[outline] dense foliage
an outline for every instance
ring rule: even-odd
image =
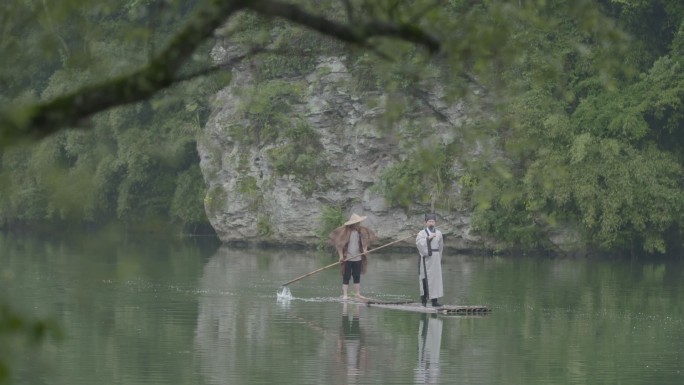
[[[457,197],[466,199],[473,213],[473,224],[482,234],[496,239],[501,247],[560,251],[557,244],[571,245],[570,249],[614,253],[677,253],[681,250],[684,201],[682,193],[682,74],[682,50],[684,35],[684,7],[677,1],[622,1],[594,2],[595,7],[583,9],[589,3],[556,1],[546,7],[520,9],[509,3],[509,13],[519,17],[503,19],[500,14],[489,12],[496,6],[469,8],[474,20],[487,20],[498,29],[489,31],[493,40],[504,42],[505,46],[488,45],[502,50],[491,59],[464,66],[464,73],[478,73],[469,79],[469,86],[485,94],[475,105],[485,106],[481,113],[471,108],[471,120],[459,128],[461,136],[445,147],[417,147],[408,159],[400,161],[380,179],[385,196],[394,205],[407,207],[419,203],[433,203],[442,212],[461,207]],[[453,172],[455,164],[462,169]]]
[[[4,3],[0,37],[0,147],[0,228],[39,227],[98,227],[115,221],[139,229],[173,223],[188,230],[207,224],[203,206],[216,204],[218,191],[205,191],[194,142],[210,111],[208,98],[225,85],[231,70],[214,67],[209,55],[216,25],[218,38],[231,38],[252,49],[258,86],[245,92],[252,100],[237,112],[260,123],[257,131],[234,127],[234,133],[246,144],[279,140],[282,145],[268,153],[279,174],[293,174],[307,192],[329,188],[328,182],[311,184],[329,168],[315,157],[321,146],[311,129],[303,123],[283,124],[292,98],[298,98],[298,86],[288,78],[311,72],[317,55],[344,50],[357,91],[382,92],[388,103],[379,127],[400,138],[406,156],[378,178],[377,187],[394,207],[433,206],[437,211],[472,210],[476,227],[482,234],[519,248],[552,248],[555,232],[573,233],[582,248],[616,253],[681,251],[683,218],[684,104],[684,4],[679,0],[450,0],[445,2],[380,0],[301,0],[295,8],[279,0],[239,1],[196,0],[87,2],[75,0],[57,2],[13,0]],[[407,126],[397,127],[394,122],[429,104],[421,95],[437,86],[442,87],[446,103],[462,102],[468,106],[468,120],[456,126],[450,143],[424,142],[422,129],[431,121],[417,118]],[[0,301],[0,334],[41,336],[45,324],[25,321]],[[324,208],[321,236],[344,218],[340,207]],[[260,203],[253,179],[239,181],[240,193],[252,196],[255,207]],[[272,232],[268,217],[258,216],[259,233],[266,237]],[[0,360],[0,381],[8,378],[5,362]]]
[[[680,250],[684,202],[682,192],[682,95],[682,55],[680,49],[684,35],[684,7],[677,1],[614,1],[600,4],[606,22],[613,22],[626,33],[620,44],[600,45],[595,36],[578,34],[578,20],[563,20],[554,33],[534,36],[535,47],[552,47],[542,51],[530,50],[521,63],[510,68],[503,74],[504,82],[520,84],[520,79],[535,76],[529,70],[535,63],[546,61],[558,65],[558,75],[546,81],[526,82],[504,112],[505,120],[497,132],[505,138],[504,151],[510,162],[511,178],[493,184],[495,190],[486,192],[489,198],[475,206],[479,226],[488,233],[524,247],[534,246],[542,239],[539,235],[555,228],[573,228],[588,249],[612,252],[676,252]],[[588,53],[580,56],[565,47],[581,43]]]
[[[87,87],[111,86],[145,63],[165,77],[179,67],[173,88],[161,82],[156,90],[124,88],[121,93],[142,91],[143,99],[121,97],[121,107],[86,113],[82,131],[60,131],[35,144],[4,149],[0,163],[0,226],[94,225],[118,220],[132,226],[148,223],[175,223],[187,228],[206,223],[203,205],[213,201],[205,191],[193,143],[210,110],[206,99],[226,82],[215,75],[210,58],[211,39],[194,38],[193,56],[169,70],[154,55],[168,42],[184,41],[188,34],[207,31],[190,28],[198,16],[222,11],[230,19],[217,34],[251,49],[256,86],[243,92],[246,102],[237,113],[258,124],[256,128],[232,127],[230,133],[245,144],[280,143],[268,155],[278,174],[295,176],[306,194],[330,187],[324,178],[329,167],[317,157],[321,145],[304,122],[291,122],[285,117],[300,93],[292,78],[312,72],[317,55],[344,51],[356,91],[383,92],[388,102],[381,128],[399,137],[407,155],[377,180],[390,205],[406,208],[429,205],[440,211],[471,210],[477,230],[510,246],[526,248],[555,247],[549,240],[556,231],[570,230],[586,248],[611,252],[668,252],[681,246],[682,199],[681,194],[681,61],[684,49],[682,22],[684,7],[675,0],[539,1],[450,1],[445,3],[380,1],[301,1],[301,7],[279,7],[279,2],[263,1],[226,7],[210,2],[185,1],[157,3],[124,0],[87,6],[76,0],[54,5],[15,1],[7,5],[8,21],[38,17],[33,29],[25,23],[7,22],[2,51],[14,54],[0,73],[3,104],[10,109],[45,100],[60,100],[61,95],[94,95]],[[446,102],[463,101],[468,107],[468,120],[454,127],[456,134],[449,143],[424,142],[422,129],[431,123],[422,117],[400,127],[393,123],[428,104],[422,95],[440,84]],[[240,181],[241,193],[253,195],[257,205],[259,196],[246,180]],[[267,218],[261,218],[263,234],[270,232]],[[20,128],[21,115],[9,115]],[[12,144],[21,135],[11,131]]]
[[[130,229],[165,231],[174,228],[191,232],[202,231],[208,227],[203,205],[205,190],[195,143],[198,134],[209,113],[208,96],[218,91],[218,80],[212,76],[180,84],[147,101],[107,111],[87,121],[88,130],[63,131],[30,145],[18,145],[4,149],[0,157],[0,228],[11,229],[97,228],[114,223],[124,224]],[[24,42],[26,46],[6,47],[30,52],[13,56],[22,66],[29,64],[28,70],[19,72],[20,76],[6,68],[1,78],[4,87],[0,97],[6,105],[17,104],[18,99],[51,99],[103,78],[119,76],[136,63],[140,62],[182,22],[188,7],[145,6],[137,1],[73,9],[79,2],[71,2],[53,9],[19,1],[9,9],[18,16],[37,11],[48,19],[45,29],[21,30],[29,38],[47,40],[40,47]],[[42,67],[33,69],[39,61]],[[61,43],[51,47],[48,43]]]

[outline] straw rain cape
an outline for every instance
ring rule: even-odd
[[[350,236],[353,229],[349,226],[342,226],[332,231],[330,235],[328,243],[335,248],[338,254],[341,250],[343,255],[345,255]],[[361,250],[365,249],[368,250],[371,248],[371,244],[377,240],[377,237],[374,232],[367,228],[359,225],[356,230],[360,233]],[[361,274],[365,273],[367,268],[367,258],[364,254],[362,257],[362,265]],[[344,273],[344,264],[341,264],[341,272]]]

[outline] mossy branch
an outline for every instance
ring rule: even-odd
[[[83,120],[98,112],[114,107],[142,101],[177,82],[176,76],[178,71],[191,55],[194,50],[204,41],[231,15],[242,7],[241,2],[212,0],[206,2],[198,11],[170,41],[163,50],[144,67],[127,75],[85,87],[47,102],[35,104],[16,111],[3,113],[0,117],[0,145],[5,145],[23,138],[41,138],[65,128],[81,125]]]
[[[306,12],[296,5],[272,0],[263,0],[249,3],[246,7],[261,14],[270,16],[283,18],[339,40],[364,46],[368,46],[368,40],[374,37],[391,37],[424,46],[433,54],[440,50],[441,44],[439,40],[413,24],[393,23],[384,22],[379,20],[370,20],[364,23],[359,21],[353,25],[340,23],[324,17]]]
[[[180,70],[200,45],[212,36],[215,30],[239,10],[248,9],[263,15],[280,17],[341,41],[353,43],[368,47],[368,40],[377,36],[392,37],[425,46],[431,53],[440,49],[439,41],[414,25],[390,23],[378,20],[370,20],[364,23],[344,24],[305,11],[296,5],[274,0],[233,1],[208,0],[203,2],[196,13],[159,53],[145,66],[129,74],[82,88],[48,101],[0,113],[0,147],[25,139],[40,139],[68,127],[88,128],[83,122],[94,114],[115,107],[143,101],[186,78],[179,75]]]

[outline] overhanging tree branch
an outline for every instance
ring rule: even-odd
[[[318,15],[307,12],[295,5],[275,0],[205,0],[195,14],[158,54],[145,66],[127,75],[82,88],[43,103],[39,103],[0,115],[0,146],[25,138],[42,138],[67,127],[77,127],[88,117],[111,108],[145,100],[185,78],[179,75],[179,71],[201,44],[211,37],[215,30],[240,9],[249,9],[265,16],[280,17],[336,39],[368,47],[368,39],[375,37],[391,37],[424,46],[431,52],[437,52],[440,48],[440,41],[413,25],[372,20],[359,24],[342,24]]]
[[[80,89],[47,102],[26,107],[15,111],[3,113],[0,117],[0,145],[22,138],[41,138],[67,127],[79,126],[82,121],[96,113],[115,107],[137,102],[144,100],[175,83],[177,72],[192,54],[196,47],[209,37],[231,15],[242,7],[241,2],[231,1],[212,0],[206,2],[173,39],[167,44],[165,48],[144,67],[130,74]]]
[[[358,44],[363,46],[367,45],[368,39],[374,37],[392,37],[425,46],[432,54],[440,50],[441,44],[436,38],[414,25],[390,23],[377,20],[370,21],[356,25],[341,24],[333,20],[306,12],[296,5],[273,0],[263,0],[247,3],[246,7],[264,15],[283,18],[321,33],[346,42]]]
[[[114,107],[142,101],[173,84],[178,71],[191,55],[195,48],[208,38],[227,18],[242,7],[241,2],[231,1],[212,0],[206,2],[182,29],[148,65],[128,75],[83,88],[44,103],[37,104],[15,112],[3,114],[0,118],[0,146],[21,138],[41,138],[67,127],[76,126],[86,118],[96,113]]]

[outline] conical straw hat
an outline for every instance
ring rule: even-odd
[[[354,213],[353,213],[348,221],[344,223],[345,226],[350,225],[361,222],[367,218],[366,216],[360,216]]]

